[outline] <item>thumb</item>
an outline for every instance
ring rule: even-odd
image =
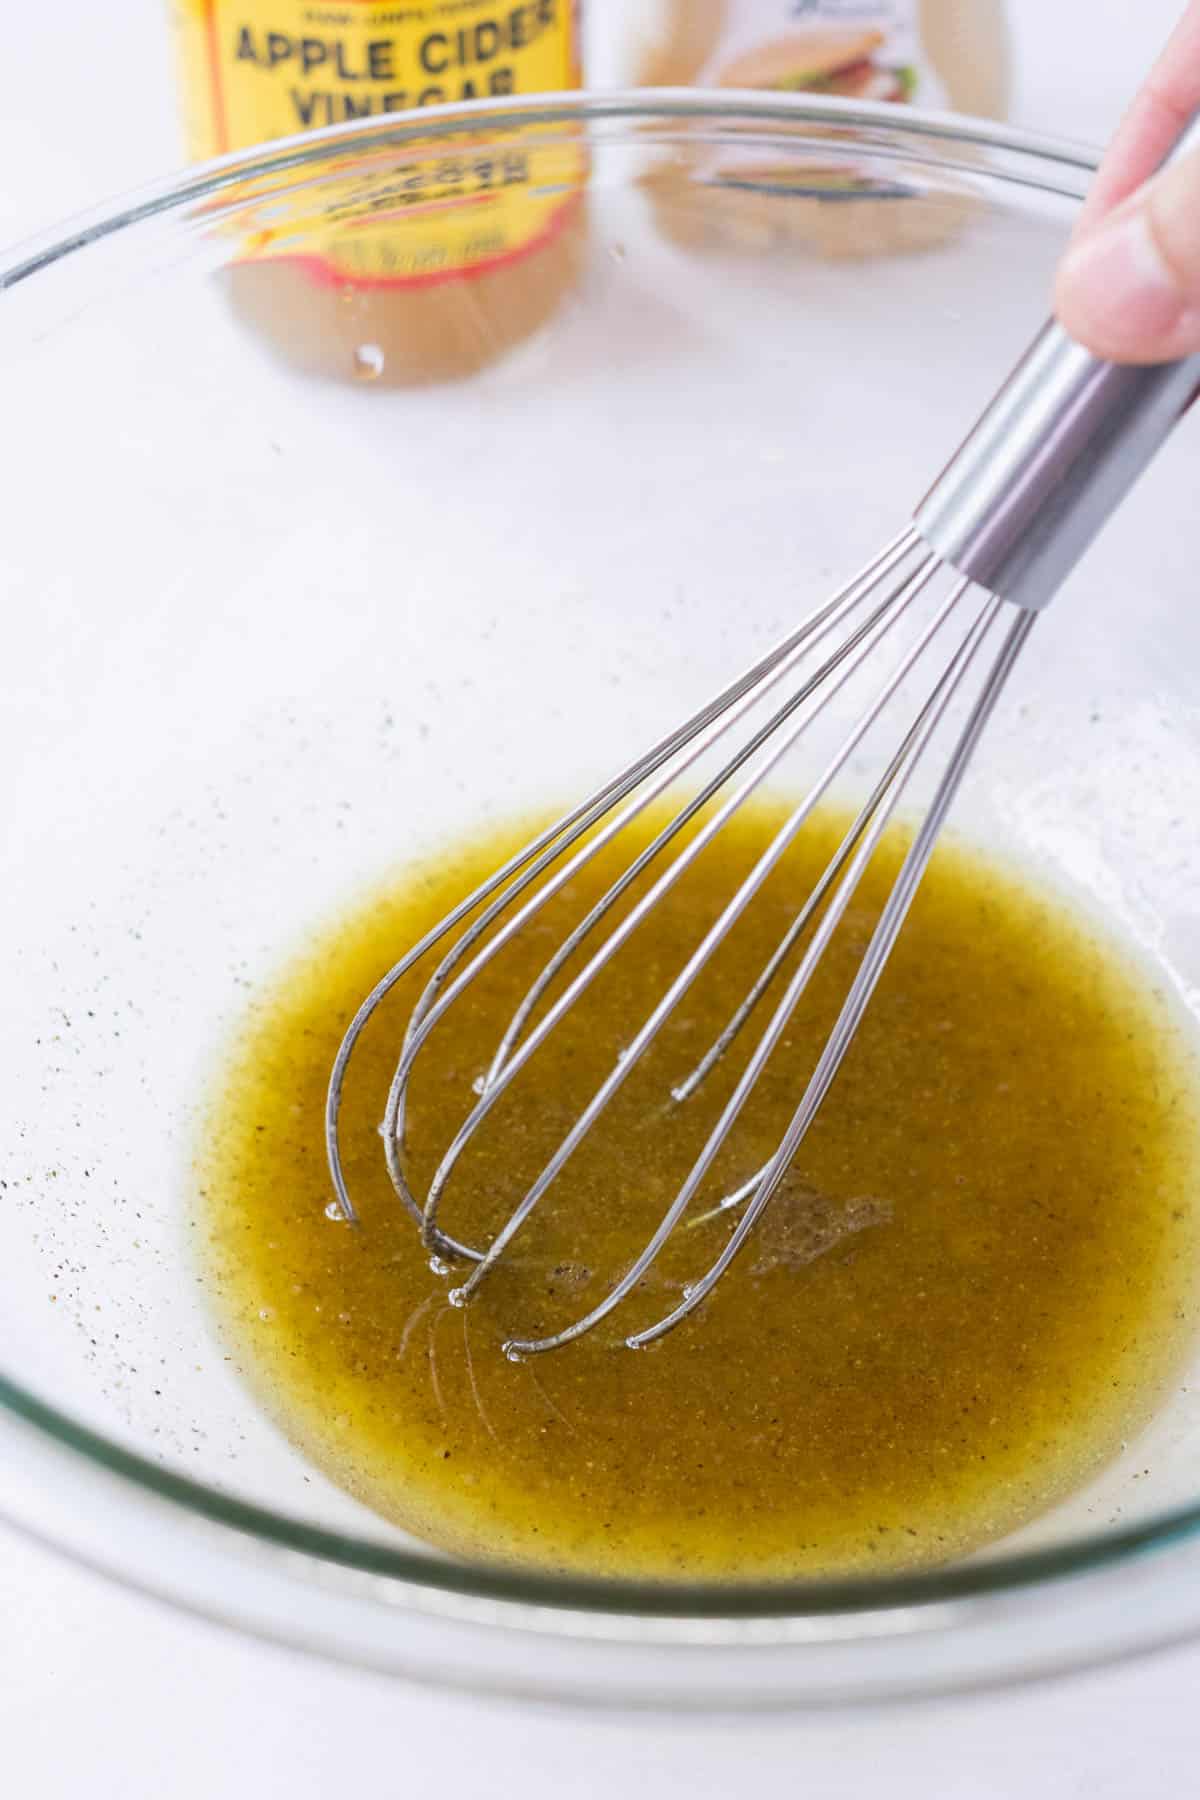
[[[1058,271],[1055,299],[1058,318],[1070,334],[1096,354],[1113,361],[1147,363],[1177,359],[1200,350],[1200,155],[1198,151],[1169,167],[1117,209],[1088,230],[1070,247]]]

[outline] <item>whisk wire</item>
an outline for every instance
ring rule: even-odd
[[[652,751],[624,772],[631,780],[619,777],[596,797],[598,802],[618,783],[623,791],[605,803],[601,818],[653,775],[658,779],[625,811],[585,843],[568,866],[536,893],[519,922],[522,926],[617,835],[765,696],[819,640],[831,634],[912,550],[912,544],[902,537],[884,555],[810,616],[801,627],[735,684],[739,692],[727,689],[674,735],[677,740],[662,757]],[[419,1028],[448,977],[494,922],[528,887],[590,828],[583,825],[550,846],[534,867],[527,868],[454,943],[432,975],[413,1010],[406,1037],[406,1046]],[[511,930],[489,947],[495,955],[511,935]],[[668,767],[673,755],[682,759]]]
[[[923,545],[911,524],[864,567],[853,579],[687,720],[591,795],[540,832],[462,900],[381,977],[355,1012],[335,1056],[326,1097],[325,1122],[326,1153],[336,1203],[346,1223],[358,1224],[358,1213],[349,1192],[341,1151],[340,1120],[348,1068],[365,1029],[395,986],[458,926],[512,882],[535,876],[681,748],[692,740],[762,682],[842,608],[859,602],[877,581],[885,578]],[[419,1225],[423,1220],[422,1208],[398,1185],[399,1197]],[[477,1254],[465,1246],[454,1246],[455,1253],[469,1258]]]
[[[929,746],[948,707],[992,625],[998,603],[987,602],[923,706],[908,737],[908,750],[889,792],[857,850],[831,904],[777,1008],[683,1184],[642,1252],[597,1305],[575,1323],[544,1339],[511,1340],[505,1347],[510,1355],[535,1354],[560,1347],[586,1334],[610,1314],[638,1285],[670,1239],[725,1143],[766,1067],[869,866],[898,803]],[[969,585],[964,582],[956,589],[952,600],[959,601]]]
[[[478,976],[562,889],[659,796],[676,783],[690,765],[738,721],[744,706],[714,729],[588,841],[486,941],[463,970],[435,1001],[430,982],[407,1032],[385,1113],[384,1128],[388,1142],[399,1141],[404,1089],[417,1055],[443,1016]],[[914,600],[937,565],[930,558],[879,603],[851,635],[726,764],[710,785],[715,795],[809,698],[827,684],[836,670],[851,659],[841,681],[828,687],[818,709],[825,707],[863,659],[852,654],[875,631]],[[435,981],[452,967],[506,909],[517,891],[515,883],[447,954]],[[678,834],[684,821],[678,816],[655,839],[644,854],[647,862]],[[753,704],[792,667],[790,656],[753,695]],[[595,910],[597,919],[609,910],[617,895],[612,887]],[[586,920],[571,936],[572,948],[581,941],[589,927]],[[539,979],[539,993],[549,983],[544,973]],[[834,627],[824,626],[814,642]],[[527,999],[519,1013],[531,1010]],[[693,816],[696,802],[684,811]],[[627,875],[617,885],[628,886]]]
[[[485,967],[588,860],[646,804],[644,796],[619,815],[598,837],[579,847],[556,874],[524,902],[516,913],[484,944],[409,1033],[393,1077],[382,1127],[389,1170],[403,1194],[413,1199],[400,1162],[400,1127],[406,1089],[415,1060],[439,1022]],[[442,1189],[463,1148],[515,1075],[614,954],[651,905],[692,862],[734,808],[728,801],[715,821],[706,826],[570,986],[527,1041],[485,1090],[438,1167],[423,1210],[426,1245],[440,1253],[452,1243],[439,1230],[436,1217]],[[901,582],[784,706],[754,740],[764,745],[809,696],[825,686],[816,711],[823,709],[872,650],[894,615],[908,607],[922,590],[936,567],[931,558]],[[766,768],[778,761],[809,721],[804,721],[771,750]],[[762,770],[739,791],[738,805],[761,780]],[[722,774],[720,786],[745,759],[740,751]],[[494,918],[503,910],[503,896],[490,909]],[[829,675],[844,663],[842,674],[830,684]]]
[[[704,1275],[687,1289],[680,1303],[659,1322],[625,1339],[629,1348],[642,1348],[669,1332],[700,1305],[728,1269],[783,1180],[839,1070],[897,940],[925,872],[942,827],[982,735],[1036,619],[1036,613],[1020,611],[1015,618],[951,756],[950,761],[894,885],[838,1019],[790,1125],[725,1247]],[[1007,602],[993,598],[986,608],[969,662]],[[938,713],[943,712],[954,690],[950,690]]]
[[[925,584],[921,578],[932,571],[931,565],[922,565],[896,588],[867,617],[844,644],[747,741],[655,837],[568,936],[526,992],[503,1035],[484,1082],[485,1090],[498,1078],[536,1005],[563,966],[640,875],[754,756],[851,655],[875,627],[907,606]],[[806,728],[860,664],[856,661],[805,723]],[[671,772],[670,782],[676,781],[681,770]],[[657,798],[667,782],[648,798]],[[729,729],[738,721],[731,715]]]
[[[819,879],[804,906],[799,911],[746,996],[703,1058],[684,1079],[672,1088],[672,1098],[679,1104],[690,1098],[733,1045],[794,948],[818,912],[905,765],[909,751],[925,718],[924,709],[913,723],[884,772]],[[752,1192],[755,1182],[749,1183],[746,1192]]]
[[[449,950],[424,990],[411,1018],[390,1088],[382,1127],[387,1167],[395,1189],[409,1208],[421,1208],[408,1182],[401,1159],[407,1086],[416,1059],[435,1026],[478,976],[559,892],[592,860],[667,789],[824,638],[843,624],[872,589],[862,578],[847,589],[843,600],[817,615],[812,629],[729,711],[669,759],[650,784],[576,849],[577,833],[546,851],[519,879],[497,897]],[[902,602],[914,583],[936,566],[928,557],[900,582],[723,770],[715,784],[719,788],[846,659],[881,619]],[[453,971],[535,879],[569,851],[569,857],[474,954],[464,969],[450,982]],[[438,1234],[427,1201],[422,1211],[427,1242],[432,1249],[449,1250],[453,1241]],[[682,826],[678,820],[650,846],[646,859],[651,860]],[[597,910],[607,912],[611,899]]]
[[[793,841],[845,764],[964,596],[968,583],[959,583],[861,715],[799,807],[793,811],[692,954],[497,1235],[456,1296],[460,1302],[467,1300],[489,1272],[633,1069]],[[701,853],[787,751],[808,722],[804,721],[783,737],[761,768],[748,777],[625,919],[518,1050],[490,1094],[482,1096],[455,1141],[432,1184],[426,1214],[428,1220],[456,1158],[500,1092],[568,1010],[603,960],[608,959],[659,901],[686,864]],[[873,654],[876,644],[869,638],[859,654],[864,660]]]

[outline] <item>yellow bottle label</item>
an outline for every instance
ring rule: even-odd
[[[522,5],[493,0],[336,0],[175,0],[189,141],[194,156],[208,156],[306,130],[418,107],[579,87],[580,79],[578,0],[528,0]],[[257,242],[253,256],[285,256],[304,265],[312,277],[375,285],[407,284],[472,276],[529,253],[562,228],[578,200],[584,175],[582,148],[537,144],[537,131],[507,129],[499,142],[444,140],[435,159],[426,154],[384,174],[369,167],[327,194],[320,219],[298,217]]]

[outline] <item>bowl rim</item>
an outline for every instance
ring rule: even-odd
[[[210,201],[255,179],[307,168],[340,147],[392,149],[469,129],[615,123],[689,122],[728,129],[748,120],[757,126],[823,126],[854,130],[873,150],[890,140],[1008,153],[1031,166],[1029,174],[1006,176],[1024,186],[1081,199],[1101,153],[1087,143],[959,114],[880,102],[855,102],[832,96],[765,95],[761,90],[646,89],[544,94],[446,104],[315,129],[209,159],[82,212],[0,250],[0,292],[19,285],[64,258],[163,213],[181,212],[192,203]],[[1033,165],[1045,164],[1041,180],[1032,179]],[[994,165],[985,170],[994,178],[1007,173]]]
[[[466,1598],[519,1610],[619,1616],[628,1621],[777,1621],[878,1615],[891,1609],[961,1609],[1130,1561],[1138,1553],[1190,1542],[1200,1535],[1200,1499],[1134,1525],[1097,1532],[1064,1545],[991,1558],[985,1562],[878,1578],[752,1583],[661,1584],[575,1577],[450,1560],[320,1527],[245,1501],[166,1468],[99,1433],[0,1371],[0,1428],[23,1436],[29,1428],[96,1474],[112,1477],[143,1505],[165,1501],[181,1521],[204,1521],[236,1533],[244,1548],[287,1553],[326,1584],[340,1572],[394,1582],[432,1607]],[[694,143],[698,126],[719,135],[751,125],[786,138],[787,127],[805,127],[793,142],[814,143],[813,127],[852,133],[872,151],[932,159],[943,169],[956,168],[1078,201],[1098,163],[1097,151],[1081,144],[956,115],[824,97],[647,89],[465,103],[330,127],[221,157],[150,185],[14,247],[0,262],[0,292],[21,286],[52,266],[159,215],[179,215],[186,224],[212,218],[211,202],[261,178],[276,178],[323,163],[334,150],[396,149],[455,132],[534,125],[641,130],[635,142],[654,142],[648,128],[664,128],[673,141]],[[0,1511],[37,1537],[48,1535],[27,1509],[0,1504]]]

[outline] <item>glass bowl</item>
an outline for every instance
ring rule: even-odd
[[[1154,1424],[1088,1487],[985,1556],[908,1579],[707,1590],[567,1581],[457,1562],[405,1539],[307,1467],[247,1398],[214,1335],[187,1240],[199,1095],[257,984],[355,893],[456,830],[580,792],[720,684],[895,532],[1045,312],[1050,275],[1094,163],[1087,153],[960,120],[788,98],[644,95],[453,109],[326,132],[209,165],[21,251],[0,273],[9,475],[0,555],[8,621],[3,672],[4,1162],[0,1326],[0,1510],[63,1551],[198,1612],[332,1656],[433,1681],[539,1694],[684,1706],[828,1703],[1029,1677],[1179,1639],[1200,1627],[1200,1364],[1180,1382]],[[1194,596],[1196,422],[1187,423],[1039,628],[957,809],[962,829],[1030,858],[1112,914],[1195,1010],[1200,989],[1200,620]],[[533,180],[587,189],[571,274],[553,305],[504,329],[463,379],[390,386],[348,291],[343,347],[360,348],[358,383],[305,374],[283,328],[229,300],[246,247],[295,256],[351,191],[360,208],[431,179],[464,146],[497,155],[532,146]],[[440,287],[448,331],[459,288]]]

